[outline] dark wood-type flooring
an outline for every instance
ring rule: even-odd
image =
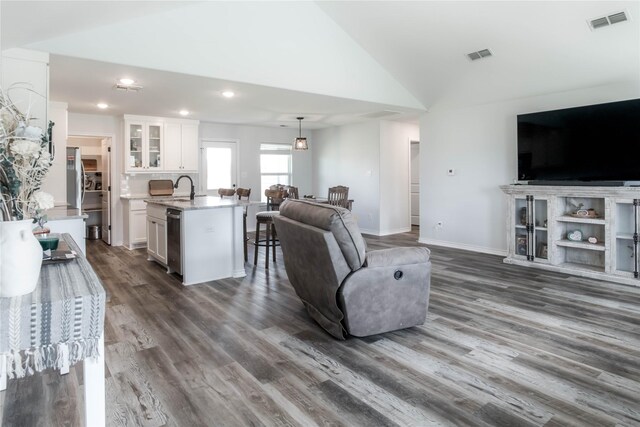
[[[257,268],[247,263],[247,278],[223,280],[185,288],[158,265],[146,260],[145,250],[130,251],[121,247],[112,248],[98,242],[88,242],[89,259],[109,292],[105,329],[106,349],[107,420],[109,426],[237,426],[260,425],[425,426],[429,425],[564,426],[640,426],[640,289],[503,264],[500,257],[442,248],[432,247],[433,274],[428,320],[423,326],[363,339],[336,341],[311,321],[288,282],[281,256],[275,266],[266,272],[261,259]],[[7,391],[0,394],[0,412],[3,426],[81,426],[82,412],[82,369],[80,363],[65,377],[52,372],[9,382]],[[367,238],[369,249],[416,244],[417,232],[381,238]]]

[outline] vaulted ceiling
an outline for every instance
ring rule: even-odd
[[[51,99],[69,102],[70,111],[97,113],[94,105],[100,101],[109,103],[112,108],[99,114],[141,114],[174,116],[181,107],[190,110],[194,118],[211,121],[263,125],[294,125],[297,114],[309,117],[309,127],[324,127],[366,120],[375,115],[398,120],[410,120],[428,109],[456,107],[640,79],[640,8],[638,2],[597,1],[539,2],[503,1],[427,1],[253,2],[9,1],[0,1],[2,49],[17,47],[51,52]],[[597,30],[590,30],[588,20],[624,10],[631,20]],[[112,89],[116,79],[125,75],[134,77],[145,88],[139,94],[125,93]],[[494,55],[477,61],[468,60],[466,53],[488,48]],[[238,94],[232,101],[220,97],[221,90],[232,89]]]

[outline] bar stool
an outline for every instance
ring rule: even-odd
[[[247,220],[248,205],[243,206],[243,237],[244,242],[243,246],[244,250],[244,259],[246,263],[248,260],[248,251],[247,246],[248,242],[247,229]],[[251,189],[237,188],[236,193],[239,201],[245,198],[248,202],[250,197]]]
[[[275,262],[276,256],[276,248],[277,244],[276,239],[276,233],[273,221],[274,216],[279,215],[279,211],[275,210],[260,211],[256,215],[256,231],[254,243],[254,265],[257,265],[258,251],[258,246],[266,246],[265,261],[265,269],[269,269],[269,252],[271,246],[273,255],[273,262]],[[267,209],[268,209],[278,206],[284,197],[284,192],[281,190],[272,190],[268,189],[264,191],[267,198]],[[263,240],[259,239],[260,233],[260,225],[265,223],[265,239]]]

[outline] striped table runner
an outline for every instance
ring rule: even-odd
[[[0,298],[0,355],[6,356],[6,371],[11,378],[29,375],[47,368],[60,368],[71,365],[88,357],[97,357],[99,340],[103,333],[105,310],[105,292],[99,279],[85,258],[80,255],[75,259],[70,261],[42,266],[39,282],[35,291],[27,295],[10,298]],[[70,248],[81,254],[80,250],[68,234],[64,234],[63,238]]]

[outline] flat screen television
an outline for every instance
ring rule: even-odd
[[[517,115],[518,171],[518,180],[534,184],[571,185],[640,185],[640,99],[525,114]]]

